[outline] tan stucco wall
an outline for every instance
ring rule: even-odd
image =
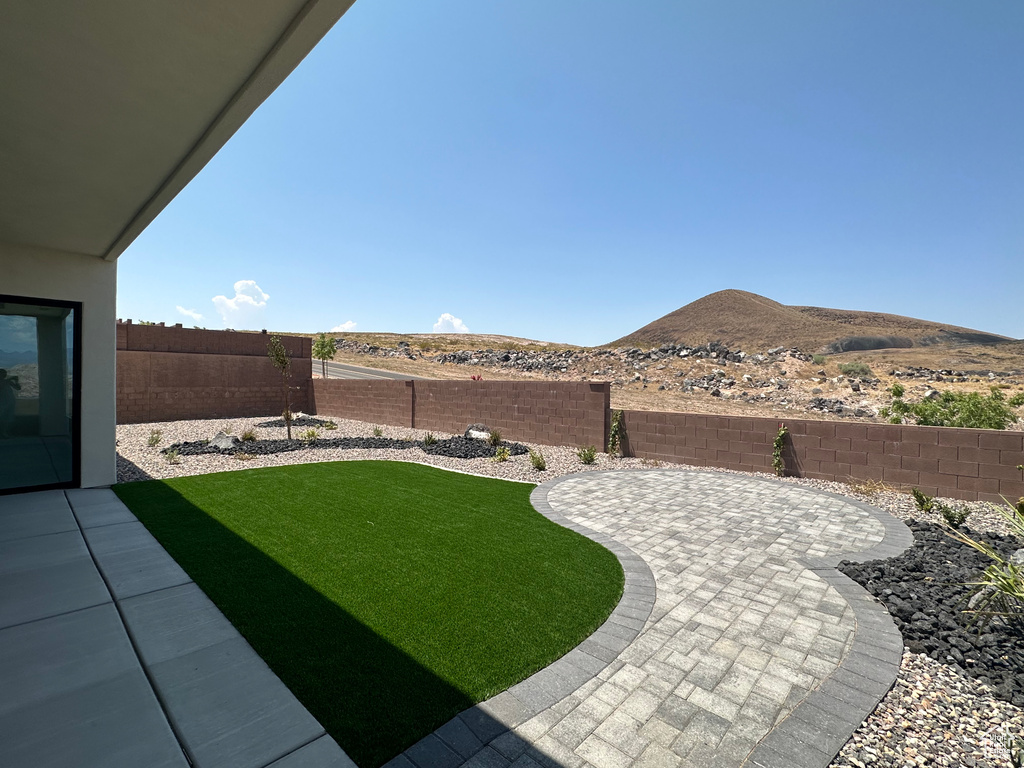
[[[82,455],[81,478],[83,488],[112,484],[116,478],[115,429],[115,387],[116,263],[92,256],[29,248],[0,243],[0,294],[82,302],[82,414],[81,423]]]

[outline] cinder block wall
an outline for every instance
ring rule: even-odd
[[[364,381],[315,379],[312,384],[315,413],[323,415],[459,434],[471,423],[482,423],[501,432],[505,438],[549,445],[594,445],[601,449],[606,435],[610,393],[609,384],[592,382],[470,381],[421,380],[413,381]]]
[[[273,366],[266,353],[267,335],[117,323],[117,422],[123,424],[190,419],[255,417],[280,413],[284,407],[284,396],[280,374]],[[291,402],[293,410],[311,411],[311,342],[307,337],[281,337],[292,361]]]
[[[825,480],[879,480],[899,488],[917,487],[928,494],[973,500],[1000,501],[1000,495],[1015,500],[1024,495],[1024,483],[1016,466],[1024,462],[1024,432],[883,425],[786,419],[791,437],[784,455],[789,474]],[[624,446],[628,455],[669,462],[752,471],[771,472],[772,443],[781,422],[775,419],[735,417],[627,410],[623,412],[626,435]]]

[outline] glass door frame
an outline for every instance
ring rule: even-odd
[[[72,466],[71,481],[0,489],[0,495],[4,495],[54,489],[77,488],[81,487],[81,425],[82,403],[81,391],[82,387],[82,346],[83,304],[80,302],[13,295],[0,293],[0,303],[8,303],[35,306],[64,308],[73,310],[72,341],[73,345],[71,387],[72,412],[71,419],[71,432]]]

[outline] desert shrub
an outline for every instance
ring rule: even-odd
[[[436,444],[438,441],[437,437],[433,433],[429,432],[423,437],[423,445],[428,446]]]
[[[824,355],[816,354],[812,356],[812,362],[816,365],[821,366],[826,365],[827,359]]]
[[[874,375],[869,366],[862,362],[853,362],[849,363],[841,363],[838,367],[840,372],[845,375],[851,377],[870,378]]]
[[[918,509],[924,512],[929,512],[933,510],[935,502],[933,497],[924,493],[915,487],[911,489],[911,494]]]
[[[1005,398],[999,390],[993,389],[987,397],[977,392],[968,393],[949,391],[942,392],[936,399],[930,399],[915,403],[908,403],[902,399],[903,388],[895,384],[892,389],[893,399],[890,405],[879,410],[880,415],[891,423],[900,424],[907,421],[924,426],[939,426],[984,429],[1005,429],[1011,424],[1017,421],[1017,417],[1007,405]]]
[[[948,505],[940,503],[936,503],[932,506],[938,510],[946,524],[953,529],[957,529],[965,523],[970,513],[968,508],[959,504]]]
[[[611,422],[609,431],[608,448],[608,453],[610,457],[621,453],[621,443],[624,432],[623,417],[623,410],[613,410],[611,416]]]
[[[324,429],[330,431],[335,430],[338,428],[336,423],[331,420],[327,420],[322,425]]]
[[[158,429],[154,429],[150,431],[149,436],[147,440],[147,445],[150,447],[156,447],[160,442],[162,438],[162,431]]]
[[[545,458],[541,452],[531,449],[529,452],[529,456],[531,464],[536,471],[546,471],[546,462]]]
[[[1024,392],[1020,392],[1013,396],[1007,401],[1007,405],[1011,407],[1019,407],[1024,406]]]
[[[577,455],[581,463],[585,465],[591,465],[595,463],[597,454],[596,446],[591,445],[582,447],[577,450]]]
[[[181,463],[180,454],[178,450],[171,450],[166,452],[165,456],[167,463],[172,465],[176,465]]]
[[[982,628],[996,615],[1009,622],[1024,625],[1024,567],[1005,558],[988,544],[973,539],[961,531],[951,528],[948,532],[952,537],[986,555],[992,562],[977,582],[972,585],[974,587],[969,604],[975,615],[975,620]],[[1005,519],[1012,534],[1019,539],[1024,539],[1024,510],[1008,504],[995,507]]]
[[[256,442],[258,438],[257,436],[257,432],[254,427],[250,427],[244,430],[240,438],[242,442]]]
[[[499,446],[496,450],[495,454],[492,460],[497,463],[508,461],[511,455],[508,447],[504,446]]]
[[[773,441],[773,445],[772,466],[777,476],[781,477],[785,475],[786,469],[783,454],[788,431],[784,424],[780,424],[777,434]]]
[[[253,459],[253,455],[243,452],[237,452],[234,454],[234,458],[239,461],[247,461]]]
[[[319,435],[316,429],[311,428],[299,434],[299,438],[304,442],[309,443],[313,443],[318,439]]]
[[[488,439],[488,443],[492,446],[496,447],[501,445],[502,441],[502,437],[501,432],[495,429],[490,431]]]
[[[383,431],[381,427],[379,426],[374,426],[373,431],[373,436],[377,437],[381,437],[383,435]]]

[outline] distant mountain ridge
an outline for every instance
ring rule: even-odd
[[[678,309],[607,345],[611,347],[674,344],[698,345],[718,341],[732,348],[755,351],[778,346],[795,347],[809,353],[836,353],[848,351],[929,346],[996,345],[1015,341],[1007,337],[967,328],[885,313],[802,306],[783,305],[766,297],[744,291],[729,289],[710,294]]]
[[[12,368],[18,365],[29,364],[37,362],[37,355],[36,351],[14,352],[8,352],[4,350],[0,350],[0,368]]]

